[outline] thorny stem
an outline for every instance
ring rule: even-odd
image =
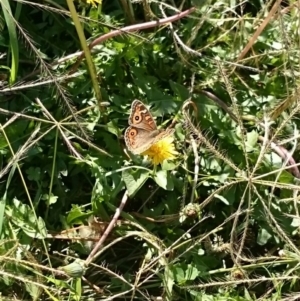
[[[82,159],[82,157],[76,150],[72,145],[69,140],[64,133],[59,122],[54,119],[54,118],[46,108],[40,100],[39,98],[35,98],[36,101],[39,106],[40,106],[45,117],[52,121],[56,126],[60,133],[63,138],[63,139],[71,153],[79,159]]]
[[[199,165],[200,159],[198,153],[196,141],[193,139],[192,135],[190,136],[192,148],[194,153],[195,162],[193,163],[195,164],[194,169],[194,177],[192,191],[191,196],[190,203],[193,203],[194,202],[194,198],[196,190],[197,183],[198,181],[199,169]]]
[[[296,177],[300,179],[300,174],[299,170],[296,165],[296,161],[294,159],[287,150],[283,147],[274,143],[275,142],[270,142],[270,146],[272,150],[276,152],[283,160],[287,160],[287,165],[292,165],[289,170]],[[236,122],[238,120],[236,116],[224,102],[212,93],[210,92],[205,91],[201,90],[203,91],[197,91],[206,96],[227,112],[231,118]],[[265,138],[259,135],[258,139],[259,141],[264,143],[265,142]],[[260,123],[260,125],[264,127],[264,124]]]
[[[101,43],[110,38],[123,34],[123,33],[137,31],[146,29],[158,26],[165,25],[163,24],[174,22],[190,14],[196,10],[196,9],[197,8],[193,7],[189,9],[170,17],[165,18],[154,21],[146,22],[144,23],[127,26],[121,29],[115,30],[101,36],[93,41],[89,46],[90,50],[96,45],[100,44]],[[76,71],[82,60],[84,56],[84,52],[81,52],[76,62],[70,72],[71,74]]]
[[[95,255],[100,248],[101,247],[108,236],[117,222],[118,219],[127,201],[128,197],[128,191],[126,190],[124,194],[119,207],[117,208],[115,213],[111,221],[103,234],[88,257],[85,262],[85,265],[88,266],[92,260],[93,260]]]
[[[280,6],[280,3],[283,1],[281,0],[277,0],[274,4],[272,8],[269,13],[265,19],[257,29],[253,36],[251,38],[248,43],[245,47],[241,52],[237,60],[238,61],[242,60],[248,52],[255,42],[265,28]]]
[[[199,163],[200,161],[197,148],[197,144],[195,140],[194,138],[193,140],[193,136],[191,133],[190,138],[192,147],[194,155],[195,160],[194,173],[193,187],[192,188],[190,203],[192,204],[194,201],[198,179],[199,169]],[[193,73],[191,80],[190,96],[191,95],[192,95],[194,87],[195,79],[195,73]],[[186,104],[192,103],[191,98],[191,96]],[[173,29],[172,24],[171,27],[172,31]],[[183,110],[185,107],[184,105]],[[197,110],[194,111],[197,112]]]
[[[265,132],[264,135],[260,152],[258,158],[257,157],[256,163],[251,173],[250,177],[252,178],[254,175],[259,166],[259,165],[263,159],[264,156],[268,145],[268,139],[270,131],[270,120],[269,120],[266,115],[264,118],[264,128]]]

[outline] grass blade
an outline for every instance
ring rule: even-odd
[[[9,34],[10,40],[11,60],[10,81],[9,79],[10,84],[13,84],[16,80],[18,71],[19,59],[19,49],[18,40],[15,23],[10,6],[9,1],[7,0],[3,0],[0,2],[3,9],[4,16],[7,26]]]

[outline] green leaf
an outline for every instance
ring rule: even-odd
[[[253,297],[252,299],[251,295],[247,289],[248,288],[244,288],[244,292],[245,300],[249,301],[253,301]]]
[[[117,120],[113,120],[115,121],[111,121],[107,123],[107,128],[108,132],[109,132],[115,135],[116,136],[118,136],[120,131],[120,130],[117,124],[116,125]]]
[[[81,300],[82,292],[82,278],[80,277],[76,277],[78,278],[73,279],[73,286],[76,293],[74,296],[74,300],[79,301]]]
[[[182,267],[179,266],[175,266],[177,267],[174,267],[173,272],[174,278],[176,282],[180,285],[180,284],[184,284],[186,282],[185,273]]]
[[[35,167],[31,167],[27,169],[26,172],[28,176],[28,179],[31,180],[38,182],[40,180],[41,174],[41,169],[39,167],[33,168]]]
[[[164,277],[163,279],[164,285],[166,289],[167,296],[169,296],[169,300],[172,295],[172,294],[174,283],[174,274],[172,269],[167,265],[165,268]]]
[[[192,0],[191,3],[192,1],[192,5],[200,9],[202,7],[207,4],[205,3],[207,2],[208,4],[208,1],[202,0]]]
[[[217,198],[223,202],[224,204],[229,205],[229,203],[226,198],[225,198],[222,196],[218,194],[215,194],[214,197]]]
[[[253,130],[249,133],[247,133],[246,147],[246,151],[249,152],[253,151],[257,145],[257,141],[258,137],[259,136],[257,132]]]
[[[16,169],[16,164],[13,164],[13,165],[9,173],[6,183],[6,187],[5,192],[3,196],[0,200],[0,236],[1,238],[3,224],[4,222],[4,217],[6,205],[7,196],[8,190],[10,186],[12,180]]]
[[[291,226],[294,227],[298,228],[300,225],[300,218],[296,217],[292,219]]]
[[[9,216],[11,221],[18,227],[22,229],[29,237],[40,239],[44,239],[47,235],[47,231],[46,226],[42,218],[39,217],[37,218],[29,206],[25,204],[22,204],[19,200],[15,199],[13,201],[13,206],[7,207],[6,212],[7,216]]]
[[[67,217],[66,221],[67,220],[68,225],[77,224],[83,223],[86,219],[88,217],[91,215],[91,212],[83,212],[81,207],[80,207],[76,205],[72,205],[72,208],[70,212],[68,213]]]
[[[177,166],[174,162],[170,161],[164,160],[162,165],[162,169],[167,171],[168,170],[174,170]]]
[[[188,280],[194,280],[198,277],[199,273],[198,269],[197,269],[193,266],[190,264],[189,263],[187,270],[185,272],[185,279]]]
[[[15,83],[16,79],[17,79],[19,60],[19,46],[18,42],[19,40],[17,35],[15,22],[10,6],[9,0],[2,0],[0,3],[2,5],[2,9],[7,26],[9,35],[10,46],[11,54],[12,54],[11,59],[10,85],[11,84]]]
[[[286,170],[283,170],[280,174],[279,178],[279,182],[282,183],[293,184],[294,182],[294,177],[291,173]]]
[[[39,300],[39,298],[43,290],[39,286],[34,284],[35,283],[27,282],[25,284],[26,290],[30,295],[32,298],[32,300]]]
[[[169,83],[171,88],[174,92],[175,94],[179,96],[182,101],[187,100],[190,94],[188,89],[184,86],[170,80]]]
[[[56,203],[58,199],[58,196],[55,196],[51,193],[50,197],[48,199],[48,205],[51,205]]]
[[[265,160],[263,161],[266,166],[270,167],[271,165],[276,167],[280,167],[282,164],[282,158],[276,153],[273,152],[269,154],[265,154],[264,157]]]
[[[137,169],[136,171],[130,170],[127,169],[122,172],[122,177],[125,183],[126,187],[128,191],[128,195],[131,197],[135,195],[137,192],[139,190],[149,177],[150,171],[142,169]]]
[[[51,206],[49,205],[54,204],[57,202],[58,198],[58,196],[53,196],[55,195],[51,194],[50,198],[48,194],[44,194],[42,197],[42,200],[45,200],[47,202],[47,206]]]
[[[169,173],[165,170],[160,170],[155,173],[154,178],[155,182],[161,187],[166,190],[173,190],[174,188],[174,184],[172,179]]]
[[[0,199],[0,237],[2,233],[2,229],[4,221],[4,217],[6,202],[6,193],[3,195],[5,196]]]
[[[272,236],[265,228],[261,228],[258,234],[257,241],[258,244],[261,245],[265,245],[269,240]]]

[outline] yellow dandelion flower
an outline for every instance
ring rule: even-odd
[[[162,164],[164,160],[171,160],[175,159],[178,154],[173,143],[174,139],[171,135],[157,142],[144,152],[143,151],[142,155],[147,156],[152,161],[153,165],[155,165]]]
[[[87,5],[88,4],[92,4],[90,5],[96,6],[96,3],[99,4],[103,3],[102,2],[102,0],[86,0]]]

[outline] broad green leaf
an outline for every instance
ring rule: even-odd
[[[175,281],[180,285],[180,284],[184,284],[186,282],[185,273],[185,272],[182,267],[179,266],[175,266],[172,270],[173,272],[173,276]]]
[[[96,181],[93,188],[92,197],[92,202],[101,203],[101,202],[110,200],[111,192],[111,190],[107,182],[107,178],[102,174],[96,178]]]
[[[139,190],[149,177],[150,171],[142,169],[137,169],[136,171],[130,170],[124,170],[122,173],[122,177],[125,183],[126,187],[128,191],[128,195],[131,197],[135,195],[137,192]]]
[[[84,222],[91,214],[91,212],[86,212],[82,211],[82,208],[77,205],[72,205],[72,209],[70,211],[67,216],[67,224],[70,225],[77,223],[75,224],[80,224]]]
[[[293,184],[294,182],[294,176],[289,172],[287,170],[283,170],[280,174],[279,178],[279,182],[282,183],[288,183]]]
[[[184,86],[170,80],[169,82],[170,84],[171,89],[173,90],[175,94],[179,96],[182,101],[184,101],[188,98],[190,94],[188,89]]]
[[[170,161],[164,160],[162,165],[162,169],[167,171],[168,170],[174,170],[177,166],[174,162]]]
[[[174,100],[172,97],[168,97],[168,96],[163,95],[159,98],[162,100],[157,101],[158,97],[154,98],[156,99],[150,102],[153,104],[153,107],[151,107],[151,111],[152,111],[154,116],[162,116],[165,114],[173,114],[178,110],[176,109],[178,105]]]
[[[172,179],[169,173],[165,170],[160,170],[155,173],[154,178],[155,182],[161,187],[166,190],[173,190],[174,188],[174,184]]]
[[[119,135],[120,130],[115,122],[111,121],[112,122],[108,122],[107,125],[107,130],[111,133],[117,136]],[[116,121],[118,120],[113,120]]]

